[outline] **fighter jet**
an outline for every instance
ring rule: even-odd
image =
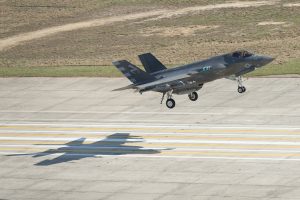
[[[238,86],[237,92],[242,93],[246,92],[246,88],[243,86],[242,79],[242,75],[246,74],[268,64],[274,60],[274,58],[268,56],[256,55],[244,50],[239,50],[234,52],[209,58],[208,59],[177,67],[168,69],[154,56],[150,53],[139,55],[139,58],[145,69],[145,72],[136,66],[125,60],[113,62],[117,69],[125,75],[132,83],[132,84],[122,88],[116,89],[113,91],[118,91],[128,89],[133,89],[142,94],[144,92],[153,91],[162,93],[161,104],[164,100],[166,94],[167,95],[166,106],[171,109],[175,107],[175,101],[173,98],[173,94],[181,95],[188,94],[189,99],[192,101],[196,101],[198,97],[197,91],[201,89],[205,83],[213,81],[217,79],[226,78],[237,80]]]

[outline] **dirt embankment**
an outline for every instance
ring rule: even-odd
[[[4,49],[16,46],[24,42],[44,37],[63,32],[72,31],[80,29],[101,26],[114,23],[115,22],[119,22],[144,18],[154,16],[161,14],[165,12],[164,10],[157,10],[155,11],[146,12],[142,13],[138,13],[127,15],[113,17],[98,19],[90,20],[82,22],[67,24],[65,25],[52,27],[36,31],[21,34],[0,40],[0,51],[4,50]]]
[[[93,27],[101,26],[111,24],[117,22],[122,22],[131,20],[135,20],[148,18],[142,21],[150,21],[159,20],[165,18],[169,18],[196,12],[208,10],[230,8],[236,8],[255,7],[267,5],[272,5],[277,3],[277,1],[244,1],[242,2],[234,2],[219,4],[209,5],[203,6],[189,7],[178,9],[158,10],[140,13],[129,14],[120,16],[89,20],[81,22],[73,23],[60,26],[56,26],[35,31],[21,34],[13,36],[0,40],[0,51],[19,45],[25,42],[44,37],[53,35],[59,33],[64,32]]]

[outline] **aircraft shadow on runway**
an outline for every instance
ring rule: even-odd
[[[49,149],[45,151],[36,153],[26,154],[21,154],[7,155],[10,156],[19,156],[32,155],[32,157],[40,157],[55,154],[63,154],[53,159],[47,159],[37,163],[34,165],[41,166],[45,166],[67,162],[71,161],[78,160],[89,157],[99,157],[107,155],[117,155],[140,154],[157,154],[161,152],[160,150],[150,149],[144,148],[141,146],[124,145],[127,143],[143,142],[143,138],[139,136],[132,136],[128,133],[116,133],[106,137],[106,138],[99,141],[93,142],[95,143],[84,144],[85,138],[80,138],[76,140],[67,143],[62,147],[55,149]],[[165,150],[171,150],[169,149],[162,149]]]

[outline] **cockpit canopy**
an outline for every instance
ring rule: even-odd
[[[232,57],[237,58],[244,58],[252,56],[253,54],[247,51],[243,50],[239,51],[236,51],[232,53]]]

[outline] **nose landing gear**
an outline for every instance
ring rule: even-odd
[[[242,93],[246,92],[246,87],[243,86],[242,82],[242,78],[240,75],[237,80],[238,84],[238,91],[237,89],[238,93]]]
[[[240,93],[242,93],[246,92],[246,88],[243,86],[239,86],[237,91]]]

